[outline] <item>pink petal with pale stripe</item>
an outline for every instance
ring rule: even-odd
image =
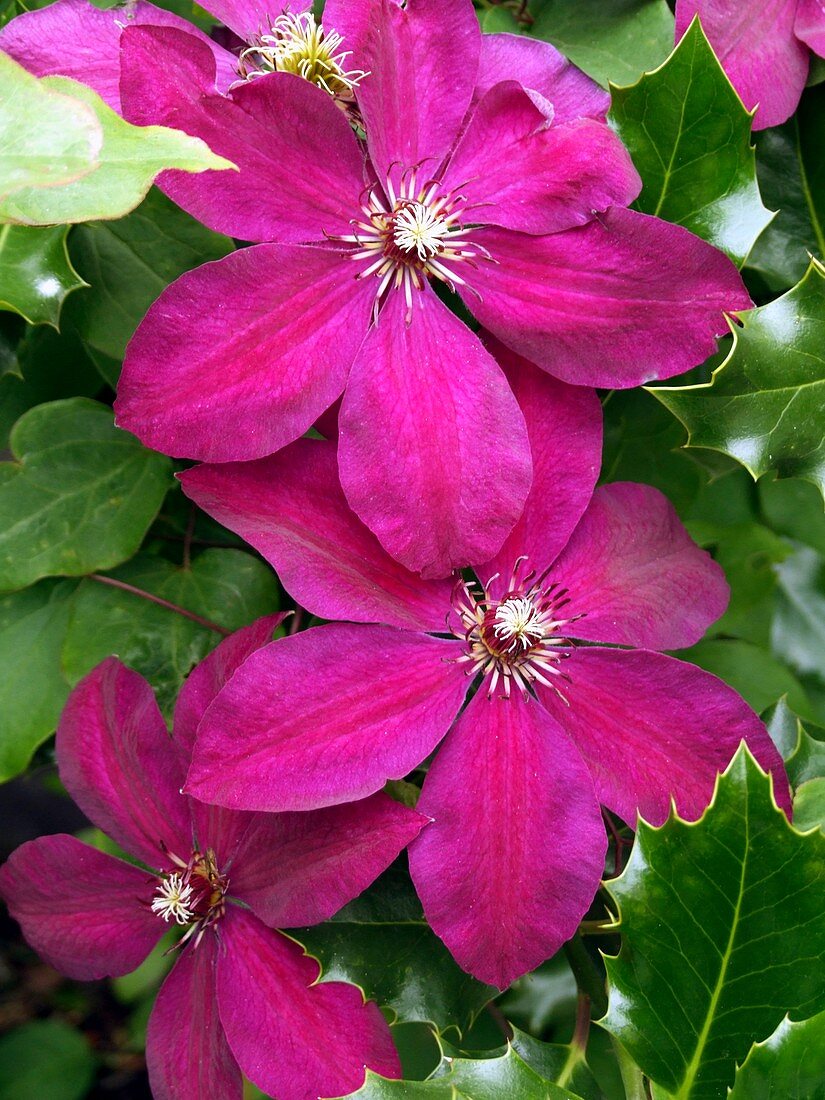
[[[778,804],[790,812],[788,789],[782,762],[762,722],[734,690],[716,677],[686,662],[653,652],[590,648],[574,650],[563,670],[571,679],[563,688],[567,704],[545,688],[537,689],[542,702],[576,744],[591,771],[600,801],[633,827],[638,813],[655,826],[667,819],[672,797],[681,816],[691,820],[698,818],[709,803],[717,774],[726,768],[742,739],[763,767],[773,772]]]
[[[255,462],[198,466],[179,475],[186,494],[222,524],[239,534],[272,564],[281,581],[300,606],[325,619],[376,622],[404,628],[443,631],[452,589],[451,580],[425,581],[392,559],[349,507],[340,485],[335,443],[302,438],[278,454]]]
[[[0,870],[0,892],[12,916],[18,921],[29,944],[52,966],[76,980],[91,980],[128,974],[144,960],[168,927],[149,907],[152,891],[145,871],[92,848],[73,837],[64,834],[39,838],[17,848]]]
[[[365,1003],[358,987],[339,982],[316,983],[319,971],[318,962],[304,955],[301,947],[279,933],[266,928],[252,914],[235,908],[225,921],[222,931],[225,948],[217,962],[217,982],[220,1016],[231,1049],[245,1075],[261,1089],[283,1100],[315,1100],[319,1097],[342,1096],[360,1088],[365,1078],[365,1066],[386,1077],[400,1077],[400,1066],[387,1025],[374,1002]]]
[[[442,938],[461,966],[479,979],[503,988],[556,952],[574,932],[593,899],[603,871],[607,838],[590,776],[581,757],[554,720],[537,701],[515,692],[509,700],[489,698],[484,690],[479,690],[445,741],[427,775],[418,806],[435,820],[410,847],[410,870],[431,927]]]
[[[382,626],[328,624],[279,640],[250,656],[208,709],[201,724],[193,762],[186,784],[187,792],[206,801],[232,807],[274,811],[311,809],[355,800],[379,790],[388,779],[402,778],[430,753],[449,728],[469,686],[459,665],[453,664],[463,647],[458,643]]]

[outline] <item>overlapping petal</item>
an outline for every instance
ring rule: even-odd
[[[667,498],[650,486],[618,482],[597,488],[588,508],[562,554],[552,567],[553,578],[570,590],[570,602],[564,614],[585,616],[569,628],[576,638],[653,649],[679,649],[696,643],[711,623],[722,615],[729,600],[729,590],[722,568],[691,539]]]
[[[553,125],[518,82],[510,80],[491,87],[477,104],[443,174],[443,189],[460,191],[470,205],[468,219],[534,234],[552,233],[591,221],[595,211],[603,211],[613,204],[628,205],[638,194],[642,184],[627,152],[615,134],[600,121],[581,119]]]
[[[696,14],[700,17],[703,29],[736,90],[749,110],[758,106],[753,126],[756,130],[776,125],[786,120],[795,111],[809,71],[807,48],[795,36],[794,29],[798,0],[676,0],[676,35],[678,41]]]
[[[204,140],[213,151],[235,164],[239,169],[199,173],[167,172],[160,179],[165,191],[182,207],[214,230],[248,241],[322,242],[326,233],[348,233],[363,185],[363,157],[345,118],[327,94],[299,76],[283,72],[267,80],[253,80],[222,96],[215,89],[215,62],[211,51],[195,38],[174,28],[136,27],[124,32],[121,43],[122,66],[121,93],[125,117],[138,124],[166,124]]]
[[[535,701],[515,692],[509,700],[489,699],[482,689],[473,698],[431,765],[418,806],[434,819],[410,847],[410,869],[429,922],[464,969],[481,979],[503,988],[554,953],[573,934],[597,890],[603,869],[606,841],[601,815],[586,765],[552,717]]]
[[[245,837],[232,876],[232,891],[266,924],[272,927],[298,927],[325,921],[366,888],[418,834],[428,819],[380,792],[364,800],[305,813],[258,814]]]
[[[0,869],[0,893],[31,946],[51,965],[73,979],[88,980],[127,974],[142,962],[167,928],[148,907],[151,890],[147,885],[146,872],[88,846],[73,837],[64,834],[35,839],[17,848]]]
[[[350,366],[367,328],[375,290],[353,279],[353,270],[335,252],[323,248],[267,244],[246,248],[188,273],[169,286],[150,309],[129,345],[115,405],[119,425],[135,433],[144,443],[177,456],[222,461],[253,458],[269,454],[302,435],[342,391]]]
[[[427,287],[413,303],[408,322],[403,294],[392,293],[352,366],[339,417],[339,465],[342,485],[350,505],[394,558],[426,577],[440,577],[470,561],[486,559],[497,550],[523,509],[532,477],[529,444],[521,412],[498,365],[475,336]]]
[[[630,824],[635,826],[637,811],[651,824],[660,825],[668,816],[672,796],[681,817],[697,819],[710,801],[716,776],[727,767],[741,740],[745,740],[762,767],[774,773],[776,799],[788,811],[790,804],[782,762],[762,722],[734,690],[714,676],[686,662],[653,652],[589,648],[574,650],[564,668],[571,681],[563,687],[566,703],[548,689],[538,688],[545,707],[573,739],[591,771],[600,801]]]
[[[467,690],[466,679],[452,662],[461,652],[460,644],[381,626],[331,624],[279,640],[250,656],[205,713],[185,790],[199,798],[222,805],[261,810],[305,810],[352,801],[378,791],[388,779],[402,778],[429,754],[450,726]]]
[[[573,65],[551,44],[530,37],[506,33],[483,34],[475,94],[478,99],[498,82],[517,79],[526,89],[537,92],[552,105],[554,124],[559,124],[586,117],[600,119],[605,117],[610,106],[610,97],[608,93]]]
[[[111,657],[88,674],[72,692],[61,717],[57,732],[56,751],[61,779],[70,794],[90,820],[119,844],[123,849],[155,868],[164,845],[173,852],[189,851],[191,844],[191,823],[185,801],[179,796],[186,770],[176,756],[153,693],[146,680]]]
[[[283,1100],[316,1100],[320,1096],[340,1096],[359,1089],[365,1077],[365,1065],[384,1076],[400,1077],[400,1065],[386,1024],[374,1002],[364,1004],[359,988],[340,982],[313,983],[318,979],[318,963],[303,954],[301,947],[279,933],[266,928],[251,913],[235,908],[226,921],[223,932],[225,950],[217,961],[217,983],[220,1017],[232,1052],[245,1074],[263,1090]]]
[[[276,455],[256,462],[200,466],[183,473],[180,478],[187,495],[222,524],[239,534],[272,564],[284,586],[301,606],[322,618],[381,623],[401,627],[438,631],[443,630],[452,584],[449,580],[425,581],[392,559],[349,507],[340,486],[335,443],[306,439],[297,441]]]
[[[601,464],[602,432],[601,406],[595,391],[584,387],[574,387],[555,379],[510,351],[493,338],[485,335],[485,342],[503,368],[525,418],[533,460],[533,483],[523,512],[501,549],[488,563],[474,566],[483,585],[498,572],[500,578],[493,586],[495,591],[505,588],[516,560],[525,554],[538,574],[549,566],[566,544],[590,501]]]
[[[124,5],[103,10],[84,0],[58,0],[54,4],[21,14],[0,30],[0,48],[37,76],[62,75],[79,81],[91,87],[116,111],[120,111],[120,39],[124,27],[147,25],[172,27],[187,33],[213,55],[216,82],[227,85],[235,78],[233,56],[213,42],[194,25],[171,12],[142,0],[130,0]]]
[[[805,43],[816,53],[821,57],[825,57],[825,0],[798,0],[798,4],[794,26],[794,34]]]
[[[480,50],[481,34],[472,5],[448,0],[352,0],[346,4],[335,5],[329,13],[329,25],[344,34],[346,48],[353,49],[353,64],[369,73],[358,88],[358,103],[364,118],[371,159],[383,181],[394,170],[423,163],[424,170],[433,175],[454,142],[471,100]],[[345,15],[343,7],[354,9]]]
[[[218,955],[225,948],[212,934],[205,936],[197,948],[183,951],[161,987],[148,1022],[146,1045],[147,1068],[154,1100],[191,1100],[202,1097],[214,1097],[218,1100],[241,1100],[242,1086],[240,1071],[230,1050],[220,1021],[216,993],[216,968]]]
[[[751,303],[735,266],[723,254],[684,229],[649,216],[614,207],[585,226],[542,237],[530,237],[491,227],[474,233],[474,239],[489,250],[497,264],[482,263],[466,278],[481,300],[461,292],[471,310],[480,321],[512,349],[563,380],[578,385],[626,388],[681,373],[703,360],[716,349],[715,338],[726,330],[724,312],[749,308]]]
[[[279,14],[281,8],[287,8],[293,15],[306,11],[312,7],[312,0],[289,0],[285,3],[269,5],[263,0],[207,0],[205,6],[215,17],[243,40],[248,41],[263,30],[268,32],[270,20]]]

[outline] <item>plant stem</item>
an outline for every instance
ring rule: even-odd
[[[607,998],[604,986],[604,982],[595,965],[578,932],[574,937],[565,944],[563,949],[575,978],[578,987],[582,994],[586,995],[592,1004],[595,1016],[602,1017],[607,1010]]]
[[[173,603],[128,583],[97,573],[88,574],[88,578],[102,584],[117,588],[154,603],[166,609],[176,613],[200,625],[225,637],[230,635],[232,631],[210,620]]]
[[[619,1041],[614,1037],[610,1037],[620,1071],[625,1092],[626,1100],[648,1100],[642,1072]]]

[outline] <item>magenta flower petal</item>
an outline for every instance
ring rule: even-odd
[[[585,615],[569,629],[575,638],[655,649],[677,649],[696,644],[710,624],[723,614],[729,601],[729,590],[722,568],[690,538],[671,503],[657,489],[644,485],[617,482],[596,489],[591,502],[574,534],[553,568],[553,577],[570,590],[570,603],[565,609],[565,616]]]
[[[250,913],[233,908],[223,927],[225,950],[217,960],[217,988],[220,1017],[232,1051],[245,1075],[263,1090],[283,1100],[316,1100],[320,1096],[340,1096],[359,1089],[364,1080],[366,1066],[387,1077],[400,1077],[400,1067],[388,1028],[375,1003],[364,1004],[360,989],[338,981],[315,984],[320,970],[316,961],[304,955],[300,946],[277,932],[267,928]]]
[[[767,3],[756,0],[676,0],[676,40],[680,39],[695,15],[699,14],[704,31],[732,83],[748,109],[759,106],[753,126],[756,131],[786,121],[795,110],[806,82],[808,67],[808,49],[794,36],[794,24],[798,0],[773,0]]]
[[[216,968],[220,942],[213,934],[204,937],[196,949],[186,949],[180,954],[160,990],[148,1021],[146,1045],[146,1060],[153,1100],[194,1100],[201,1097],[210,1097],[216,1100],[242,1100],[242,1081],[238,1067],[230,1050],[220,1021],[216,993]]]
[[[538,688],[542,702],[574,740],[591,771],[600,801],[634,827],[637,811],[651,824],[659,825],[668,817],[671,794],[681,815],[692,820],[698,818],[711,799],[716,775],[725,769],[743,739],[762,767],[774,773],[775,795],[780,806],[789,812],[790,802],[782,762],[762,722],[734,690],[716,677],[686,662],[653,652],[589,648],[574,650],[563,670],[571,679],[563,688],[567,704],[547,689]]]
[[[146,872],[92,848],[73,837],[63,834],[39,838],[18,847],[0,869],[0,893],[29,943],[51,965],[73,979],[86,980],[126,974],[142,963],[167,928],[148,907],[151,892]]]
[[[479,221],[533,234],[551,233],[590,221],[595,213],[615,204],[628,205],[638,194],[642,184],[625,148],[606,124],[590,119],[577,119],[562,125],[552,125],[521,85],[512,80],[493,86],[478,103],[450,160],[443,181],[444,190],[461,192],[471,205],[477,203]]]
[[[208,706],[236,670],[253,652],[271,642],[273,632],[285,618],[286,612],[263,617],[227,637],[201,662],[194,668],[181,689],[175,707],[173,727],[175,741],[185,753],[191,754],[199,722]]]
[[[463,700],[468,682],[452,662],[461,650],[460,644],[381,626],[331,624],[276,641],[249,657],[204,715],[186,788],[195,797],[222,805],[261,810],[306,810],[355,800],[379,790],[388,779],[402,778],[431,752],[449,727]]]
[[[167,288],[151,308],[128,347],[115,407],[119,425],[133,432],[149,446],[177,456],[220,461],[254,458],[273,452],[304,433],[342,391],[351,363],[367,329],[375,288],[353,280],[349,266],[335,253],[322,248],[266,244],[243,249],[188,273]]]
[[[570,386],[553,378],[507,349],[492,337],[485,337],[486,344],[502,366],[525,418],[533,459],[533,483],[524,511],[498,554],[485,565],[475,568],[484,585],[496,572],[501,575],[494,588],[506,587],[511,570],[518,557],[526,555],[532,568],[541,573],[563,549],[590,501],[601,464],[602,434],[601,406],[594,389]]]
[[[364,800],[304,813],[256,814],[237,857],[237,869],[232,872],[232,892],[266,924],[273,927],[294,927],[324,922],[375,880],[424,826],[428,819],[379,792]]]
[[[716,349],[714,337],[727,330],[723,312],[749,308],[751,303],[736,267],[726,256],[686,230],[653,217],[615,207],[585,226],[537,239],[494,228],[474,232],[474,240],[487,248],[499,264],[481,263],[466,279],[482,300],[462,293],[475,316],[508,346],[556,376],[574,384],[626,388],[680,373],[702,361]]]
[[[353,0],[354,13],[347,19],[338,19],[331,13],[329,22],[345,35],[345,47],[353,49],[353,63],[370,74],[358,86],[358,103],[363,115],[371,159],[383,180],[395,165],[396,169],[423,163],[423,170],[433,175],[455,139],[471,100],[478,63],[481,34],[472,4],[463,0],[408,0],[403,7],[397,0]]]
[[[524,419],[498,365],[468,328],[426,288],[412,305],[409,321],[403,295],[392,293],[352,366],[339,417],[339,462],[341,482],[349,503],[392,556],[425,577],[444,577],[451,569],[489,558],[500,546],[523,509],[531,481],[531,460]]]
[[[480,689],[446,740],[429,771],[418,806],[434,820],[410,847],[410,870],[430,924],[465,970],[482,980],[503,988],[554,953],[575,931],[595,895],[603,870],[607,838],[588,769],[574,746],[540,704],[516,692],[509,700],[490,698]]]
[[[809,46],[816,53],[821,57],[825,57],[825,3],[821,0],[798,0],[798,6],[794,26],[795,35]],[[2,45],[2,37],[0,37],[0,45]]]
[[[558,124],[584,117],[604,119],[610,106],[610,95],[571,63],[549,43],[518,35],[502,33],[482,35],[482,45],[475,93],[478,98],[494,85],[504,80],[518,80],[525,88],[538,92],[552,104],[554,124]]]
[[[425,581],[392,559],[350,509],[340,487],[335,444],[326,441],[299,439],[277,455],[251,463],[202,465],[180,475],[185,493],[218,521],[240,535],[266,558],[277,572],[282,583],[300,605],[322,618],[382,623],[407,628],[442,631],[453,583],[449,580]]]
[[[178,769],[170,738],[151,689],[143,678],[111,657],[92,670],[71,692],[57,729],[56,752],[61,780],[75,801],[91,821],[120,844],[124,850],[155,868],[164,843],[172,851],[190,850],[191,844],[191,824],[185,800],[180,797],[185,771],[182,762]]]
[[[134,123],[170,125],[205,140],[212,150],[235,164],[240,171],[167,172],[161,178],[164,189],[177,203],[214,230],[249,241],[322,242],[326,233],[347,233],[363,184],[363,158],[342,111],[312,83],[290,74],[278,74],[274,79],[254,80],[223,96],[215,91],[215,63],[212,52],[190,34],[165,28],[137,27],[124,32],[121,43],[122,65],[121,92],[125,116]]]
[[[284,3],[269,4],[264,0],[207,0],[206,9],[242,39],[247,42],[255,35],[268,28],[268,22],[273,16],[277,16],[282,8],[294,14],[305,11],[312,7],[312,0],[288,0]]]
[[[120,40],[124,23],[133,26],[146,24],[172,27],[185,31],[209,49],[214,58],[217,79],[229,82],[234,78],[233,56],[183,18],[143,0],[131,3],[127,11],[120,7],[101,10],[85,0],[58,0],[47,7],[23,13],[0,30],[0,48],[37,76],[62,75],[79,81],[91,87],[116,111],[120,111]]]

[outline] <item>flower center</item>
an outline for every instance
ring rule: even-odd
[[[366,264],[357,277],[375,276],[379,281],[376,291],[376,306],[391,287],[403,289],[407,306],[407,321],[411,316],[414,291],[421,291],[428,276],[446,283],[455,293],[456,285],[467,285],[457,270],[463,262],[474,266],[479,258],[492,259],[486,249],[468,239],[466,216],[470,207],[464,197],[455,191],[445,192],[438,181],[426,180],[422,185],[417,182],[417,171],[413,169],[402,173],[398,192],[389,177],[383,189],[376,183],[368,192],[360,217],[352,220],[354,234],[333,238],[357,246],[350,255],[352,259]]]
[[[197,850],[193,851],[188,862],[168,852],[169,857],[179,869],[160,873],[150,909],[166,922],[173,920],[180,926],[189,925],[189,929],[182,939],[181,944],[196,934],[195,944],[199,942],[206,928],[218,921],[224,914],[228,878],[218,870],[214,850],[208,849],[205,854]]]
[[[573,645],[563,632],[564,628],[583,616],[564,617],[559,613],[569,601],[567,590],[559,587],[558,582],[546,583],[547,572],[537,578],[535,572],[526,568],[526,558],[519,558],[515,565],[507,591],[501,599],[492,598],[489,589],[498,576],[491,578],[481,593],[460,579],[454,592],[453,609],[460,624],[452,632],[467,644],[467,651],[457,660],[470,665],[468,675],[480,674],[489,678],[488,693],[491,698],[500,680],[509,699],[512,683],[524,694],[535,681],[550,688],[563,697],[558,681],[570,679],[561,671],[560,664],[568,656]]]
[[[341,50],[343,40],[337,32],[324,30],[322,25],[317,24],[311,12],[296,14],[283,14],[271,22],[269,32],[258,34],[240,54],[238,70],[241,77],[247,79],[273,72],[291,72],[315,84],[337,99],[350,102],[354,99],[355,89],[367,74],[361,70],[348,70],[345,64],[352,51]]]

